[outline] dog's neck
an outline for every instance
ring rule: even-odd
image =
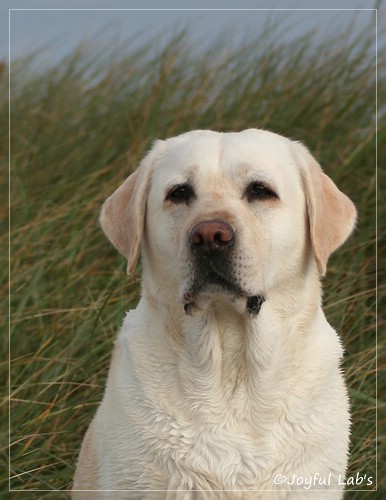
[[[172,398],[170,403],[181,405],[190,413],[201,415],[206,422],[231,418],[236,414],[251,416],[249,422],[260,418],[269,421],[273,412],[279,412],[287,395],[298,392],[299,378],[303,379],[313,377],[313,367],[303,361],[310,358],[316,363],[317,352],[310,350],[311,338],[321,330],[320,323],[325,321],[320,302],[320,281],[313,261],[301,281],[296,273],[293,279],[283,280],[281,284],[267,292],[266,299],[257,315],[248,312],[245,299],[233,302],[225,294],[203,302],[190,316],[184,312],[184,304],[178,300],[178,284],[165,281],[152,280],[150,272],[145,267],[144,286],[140,308],[148,308],[147,313],[140,316],[149,318],[148,330],[151,338],[149,358],[157,355],[160,365],[167,362],[171,372],[162,381],[158,378],[150,383],[151,387],[161,384],[164,397]],[[157,288],[157,283],[162,283],[162,289]]]
[[[178,405],[183,405],[187,411],[203,417],[207,422],[220,417],[226,419],[237,413],[250,415],[252,420],[256,418],[270,418],[271,413],[279,410],[284,394],[295,393],[299,378],[309,375],[295,370],[293,365],[302,366],[301,360],[310,344],[310,336],[323,317],[319,301],[319,277],[315,274],[304,283],[282,285],[292,287],[292,294],[283,294],[283,290],[271,291],[258,315],[251,315],[246,309],[241,313],[223,297],[207,303],[205,308],[196,310],[191,316],[186,314],[182,304],[175,299],[163,304],[150,287],[144,288],[140,307],[151,308],[147,317],[157,319],[157,324],[148,325],[152,335],[151,356],[159,356],[161,364],[167,361],[173,368],[167,381],[152,381],[168,388],[167,394],[172,385],[175,389],[168,397],[178,394]],[[284,295],[292,299],[285,303],[280,300]],[[277,398],[268,397],[269,393],[277,394]],[[283,379],[283,373],[294,374]]]
[[[315,266],[311,267],[301,283],[298,278],[284,282],[275,289],[270,290],[258,314],[254,315],[247,311],[246,299],[232,300],[224,294],[207,298],[194,311],[191,315],[186,314],[182,303],[178,301],[178,294],[173,292],[177,284],[163,282],[163,294],[158,290],[149,273],[144,282],[148,284],[143,290],[143,299],[149,307],[156,310],[155,318],[163,318],[163,332],[171,349],[179,353],[175,360],[186,365],[185,373],[194,374],[191,382],[198,390],[199,380],[205,380],[204,387],[208,390],[208,383],[221,384],[227,378],[235,382],[235,378],[248,376],[253,380],[258,380],[263,372],[271,370],[275,359],[286,359],[284,350],[301,348],[301,339],[308,334],[314,320],[320,312],[320,285]],[[171,293],[165,295],[165,289],[169,289]]]

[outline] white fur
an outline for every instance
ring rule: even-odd
[[[347,461],[349,434],[348,398],[340,367],[342,352],[341,341],[322,313],[319,277],[330,253],[345,240],[354,225],[355,211],[351,203],[332,183],[318,199],[315,178],[324,175],[304,146],[260,129],[226,134],[208,131],[195,131],[156,144],[140,167],[143,188],[146,198],[141,210],[137,201],[131,208],[139,213],[143,264],[143,287],[141,300],[137,308],[127,314],[115,345],[104,398],[84,440],[74,481],[73,498],[127,499],[136,498],[264,499],[340,498]],[[194,263],[187,243],[189,231],[197,222],[220,218],[234,227],[237,238],[235,275],[243,285],[245,297],[210,288],[197,294],[191,315],[184,313],[183,301],[191,286]],[[130,260],[135,252],[132,241],[121,243],[128,223],[131,237],[135,239],[126,210],[122,190],[107,201],[102,216],[102,225],[109,238]],[[246,184],[255,179],[267,182],[276,189],[279,199],[249,203],[243,195]],[[196,197],[191,203],[174,205],[164,200],[171,186],[188,181],[194,185]],[[245,296],[259,294],[267,298],[257,316],[247,312]],[[327,243],[316,240],[321,232],[310,235],[310,227],[320,227],[322,214],[325,225],[332,228]],[[309,491],[302,486],[288,484],[293,478],[317,478]],[[343,210],[330,204],[345,204],[344,224],[335,214]],[[287,476],[288,482],[277,486],[273,480],[279,474]],[[107,490],[97,493],[83,492],[75,490]],[[133,198],[133,177],[128,195]]]

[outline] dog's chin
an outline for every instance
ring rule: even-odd
[[[248,291],[244,289],[236,283],[224,279],[220,277],[215,278],[202,283],[194,283],[189,286],[183,288],[181,295],[181,302],[183,303],[185,312],[190,316],[197,312],[206,310],[213,306],[218,307],[222,307],[232,306],[239,314],[246,314],[257,315],[265,298],[258,292]]]

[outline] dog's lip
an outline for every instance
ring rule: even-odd
[[[233,293],[240,296],[244,296],[245,294],[238,283],[229,274],[229,273],[221,269],[221,266],[218,266],[215,261],[211,260],[210,259],[209,264],[210,270],[205,274],[203,283],[210,287],[211,286],[219,287],[223,290],[227,292]]]
[[[248,288],[234,276],[232,272],[233,266],[231,261],[223,258],[219,259],[211,255],[206,255],[204,264],[195,261],[194,278],[186,288],[182,291],[181,300],[184,304],[191,304],[198,300],[200,295],[205,296],[206,294],[209,296],[217,293],[221,293],[241,299],[247,299],[251,297],[260,295],[259,291],[255,291]]]
[[[220,277],[216,279],[209,283],[208,289],[210,290],[212,286],[214,292],[219,291],[221,293],[225,293],[226,295],[239,297],[243,298],[246,296],[244,291],[240,288],[238,284],[224,280],[220,275],[216,275]]]
[[[182,298],[182,303],[190,303],[195,301],[196,297],[201,294],[212,293],[208,290],[211,286],[217,291],[236,296],[240,298],[247,298],[254,295],[260,295],[257,293],[255,294],[248,291],[242,289],[238,284],[231,281],[225,278],[221,275],[217,273],[211,273],[207,278],[205,287],[205,283],[197,289],[193,286],[184,292]],[[209,279],[212,277],[214,279]]]

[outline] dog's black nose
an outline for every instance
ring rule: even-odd
[[[219,220],[211,220],[207,221],[201,222],[194,226],[191,231],[189,237],[189,244],[191,249],[203,253],[203,254],[211,252],[219,252],[232,249],[235,243],[235,234],[231,226],[226,222]]]

